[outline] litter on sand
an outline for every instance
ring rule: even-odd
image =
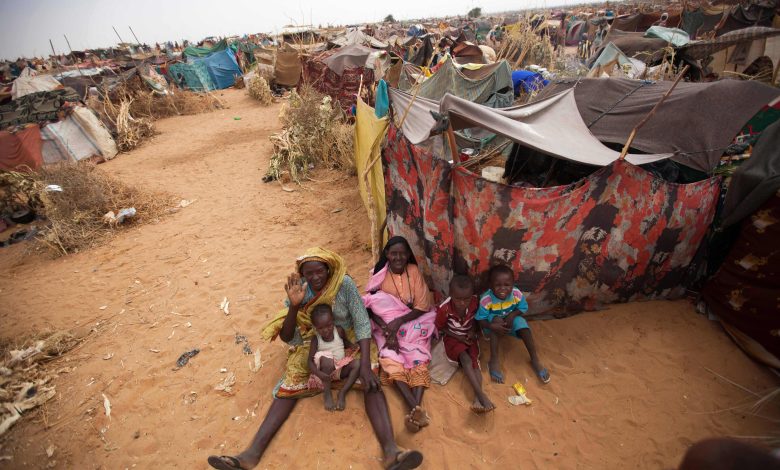
[[[214,387],[215,390],[222,392],[228,395],[232,395],[235,393],[232,387],[235,385],[236,379],[235,374],[231,372],[219,383]]]
[[[253,363],[250,363],[250,371],[254,373],[258,371],[262,366],[261,353],[259,349],[254,352],[254,358]]]
[[[230,302],[225,296],[219,307],[224,313],[225,315],[229,315],[230,314],[229,310],[229,306]]]
[[[189,359],[196,355],[201,351],[197,348],[186,352],[180,355],[180,356],[176,362],[176,367],[172,370],[177,370],[185,366],[189,361]]]
[[[110,420],[111,416],[111,404],[108,398],[105,394],[101,394],[103,398],[103,403],[106,417],[107,416]]]

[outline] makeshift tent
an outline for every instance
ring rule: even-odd
[[[602,48],[600,53],[595,61],[592,65],[586,77],[591,78],[600,78],[605,75],[609,76],[613,76],[613,69],[617,66],[620,70],[619,76],[625,75],[629,78],[640,78],[646,69],[646,65],[641,61],[637,59],[630,59],[616,46],[611,42]]]
[[[748,27],[760,26],[767,27],[771,27],[775,14],[775,10],[778,5],[776,0],[762,1],[751,2],[745,5],[739,4],[733,5],[730,11],[724,13],[724,19],[717,28],[716,35],[719,36],[730,32]]]
[[[644,33],[644,37],[649,38],[655,38],[662,39],[676,47],[680,47],[691,42],[687,32],[677,28],[670,28],[658,26],[652,26]]]
[[[739,346],[754,358],[774,368],[780,368],[780,342],[777,335],[780,330],[780,309],[777,304],[780,299],[780,252],[777,248],[777,242],[780,238],[780,191],[776,191],[754,212],[744,219],[737,239],[717,273],[705,286],[702,292],[702,298],[706,305],[708,312],[717,316],[726,330]]]
[[[215,52],[207,56],[193,59],[189,58],[189,63],[200,63],[204,65],[216,89],[222,89],[234,86],[236,78],[241,76],[242,72],[238,65],[234,52],[230,48]]]
[[[682,13],[682,19],[680,28],[687,32],[692,39],[702,36],[715,30],[723,16],[723,12],[708,12],[702,8],[698,8],[692,11],[684,10]]]
[[[276,51],[276,59],[274,67],[274,75],[276,83],[283,86],[292,87],[297,86],[301,77],[303,69],[299,52],[288,44],[285,44]]]
[[[54,90],[62,87],[60,82],[50,75],[39,74],[29,67],[25,67],[21,72],[18,78],[15,79],[12,84],[12,99],[16,100],[26,95],[37,92]]]
[[[531,93],[541,89],[549,83],[549,80],[544,79],[542,75],[536,72],[527,70],[516,70],[512,72],[513,89],[515,96],[519,95],[521,91],[525,93]]]
[[[70,88],[64,88],[55,90],[36,92],[25,95],[20,98],[0,107],[0,128],[29,123],[57,120],[58,114],[63,106],[70,103],[77,103],[80,99],[74,90]]]
[[[435,100],[439,100],[447,93],[478,103],[493,107],[505,107],[512,104],[514,97],[511,70],[505,59],[493,64],[488,64],[474,70],[459,67],[450,60],[446,60],[436,72],[422,83],[418,92],[418,96]]]
[[[382,155],[388,211],[387,224],[389,235],[405,235],[417,256],[418,264],[434,291],[443,298],[453,272],[466,272],[476,277],[483,275],[494,262],[509,263],[514,270],[519,287],[528,294],[531,318],[549,315],[563,316],[614,302],[678,297],[684,294],[686,274],[692,259],[712,219],[718,195],[718,178],[687,185],[670,184],[624,161],[612,163],[575,184],[550,188],[520,188],[490,182],[443,158],[435,150],[437,137],[421,145],[413,145],[392,125]],[[560,124],[556,139],[564,140],[568,134],[565,124]],[[574,158],[585,153],[578,153],[567,157]]]
[[[358,29],[354,28],[355,29],[348,29],[344,34],[337,37],[330,42],[337,46],[341,47],[351,45],[359,45],[371,47],[379,49],[384,49],[388,47],[387,43],[378,40],[371,36],[368,36]]]
[[[364,66],[373,49],[357,45],[352,45],[339,49],[327,51],[306,61],[304,68],[305,81],[321,92],[330,96],[334,102],[338,101],[344,111],[348,111],[356,102],[356,97],[362,77],[363,83],[367,84],[372,83],[374,79],[373,70]]]
[[[618,30],[628,32],[644,32],[661,19],[662,12],[641,12],[628,15],[623,15],[616,18],[612,21],[611,30]],[[681,21],[681,16],[677,13],[670,13],[666,22],[666,27],[678,27]]]
[[[228,47],[226,40],[223,39],[211,47],[202,47],[192,46],[186,47],[183,51],[183,56],[189,58],[201,58],[206,57],[217,52],[223,51],[227,49]]]
[[[571,160],[591,165],[606,166],[617,160],[620,153],[605,146],[592,135],[579,115],[573,91],[569,90],[530,104],[500,109],[495,109],[468,101],[447,93],[439,104],[431,100],[420,100],[419,95],[412,103],[412,95],[396,90],[389,90],[396,115],[407,115],[401,127],[405,136],[412,144],[420,144],[434,134],[438,124],[430,111],[449,116],[449,122],[454,130],[478,127],[506,137],[525,146],[555,157]],[[625,160],[635,164],[642,164],[670,158],[671,154],[628,154]],[[565,131],[565,138],[561,135]]]
[[[451,47],[452,55],[457,63],[462,64],[483,64],[485,63],[483,50],[478,46],[474,44],[466,42],[456,43],[455,47]]]
[[[745,123],[763,107],[780,96],[780,90],[752,81],[723,80],[709,83],[679,83],[657,112],[638,132],[632,144],[632,148],[648,153],[674,153],[673,160],[708,174],[717,166],[724,151]],[[652,82],[623,79],[587,79],[552,83],[539,94],[540,101],[573,86],[578,110],[590,131],[602,142],[624,144],[632,130],[650,111],[671,86],[669,81]],[[706,120],[707,125],[691,125],[693,116]]]
[[[71,114],[61,121],[48,124],[40,130],[43,141],[42,152],[44,164],[67,161],[74,162],[97,156],[101,156],[107,160],[113,158],[118,152],[116,145],[109,132],[92,112],[84,107],[76,107]]]
[[[579,44],[583,36],[586,32],[586,22],[581,20],[572,23],[568,25],[566,33],[565,42],[565,46],[573,46]]]
[[[41,151],[42,143],[40,131],[37,124],[28,124],[27,126],[14,132],[4,131],[0,131],[0,170],[10,171],[14,171],[36,170],[42,166],[43,160]]]
[[[181,86],[186,85],[186,87],[194,91],[208,91],[217,89],[208,70],[207,64],[197,61],[192,63],[178,63],[170,65],[168,71],[169,75],[175,83]]]
[[[644,33],[638,32],[627,32],[611,29],[602,42],[603,46],[594,52],[588,65],[592,65],[592,60],[600,55],[603,49],[607,44],[612,43],[622,51],[627,57],[636,57],[646,63],[650,63],[658,61],[662,59],[664,54],[664,49],[668,44],[666,40],[657,38],[648,38],[644,37]]]

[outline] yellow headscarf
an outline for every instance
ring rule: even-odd
[[[300,273],[301,266],[305,263],[311,261],[323,262],[329,269],[330,276],[324,288],[305,304],[301,306],[297,314],[296,323],[304,340],[314,336],[310,316],[312,310],[316,305],[325,304],[332,305],[341,287],[346,271],[346,265],[342,257],[336,253],[323,248],[315,247],[307,250],[303,255],[296,259],[296,270]],[[288,311],[286,306],[271,320],[261,333],[261,337],[266,340],[273,341],[278,335]]]

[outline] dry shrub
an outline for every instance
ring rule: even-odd
[[[37,173],[30,175],[34,180],[42,206],[42,214],[49,220],[49,227],[43,230],[38,240],[55,254],[63,255],[96,245],[125,225],[143,223],[154,220],[163,215],[170,206],[171,198],[164,194],[147,193],[130,186],[100,169],[94,164],[87,162],[80,162],[75,164],[58,164],[45,166]],[[109,212],[132,207],[136,209],[136,216],[126,220],[124,224],[118,226],[106,224],[102,216]],[[52,184],[62,186],[62,192],[46,192],[45,187]]]
[[[153,126],[154,120],[177,115],[191,115],[224,108],[224,104],[212,93],[201,93],[185,90],[168,88],[165,95],[153,91],[137,76],[110,90],[103,89],[100,98],[89,97],[87,104],[114,133],[119,149],[123,151],[131,150],[156,133]]]
[[[501,59],[505,59],[509,62],[513,69],[524,66],[533,64],[550,69],[553,65],[554,55],[554,48],[548,35],[543,36],[539,34],[540,29],[534,29],[529,23],[525,22],[520,24],[506,36],[496,58]]]
[[[280,113],[280,119],[284,127],[283,131],[269,137],[274,146],[267,177],[278,180],[284,173],[289,173],[291,179],[298,182],[306,177],[310,169],[319,164],[354,172],[353,149],[353,139],[354,127],[346,122],[346,118],[338,105],[334,108],[331,103],[331,98],[318,92],[309,85],[303,85],[299,92],[293,89],[289,101]]]
[[[0,346],[0,405],[0,435],[3,434],[21,418],[22,414],[43,404],[55,396],[56,392],[52,379],[67,368],[54,371],[48,369],[45,364],[51,360],[60,356],[77,345],[81,340],[66,332],[52,332],[35,335],[12,343],[6,339]]]
[[[264,106],[270,105],[273,101],[273,96],[269,85],[267,81],[263,76],[255,75],[250,79],[248,90],[250,97],[260,102]]]

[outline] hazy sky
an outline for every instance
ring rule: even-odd
[[[272,33],[288,24],[344,24],[380,21],[389,13],[399,20],[415,18],[464,14],[473,7],[481,7],[485,13],[526,8],[545,8],[549,5],[577,3],[578,0],[487,0],[483,1],[461,0],[394,0],[385,2],[348,0],[338,1],[284,0],[280,1],[258,0],[239,0],[217,1],[191,0],[184,2],[168,0],[25,0],[0,0],[0,58],[14,59],[20,56],[38,56],[51,54],[50,38],[57,53],[66,53],[68,49],[63,35],[67,36],[73,50],[111,46],[119,42],[112,25],[125,42],[135,42],[129,29],[131,26],[141,42],[150,43],[181,39],[198,40],[211,35],[219,36],[261,32]]]

